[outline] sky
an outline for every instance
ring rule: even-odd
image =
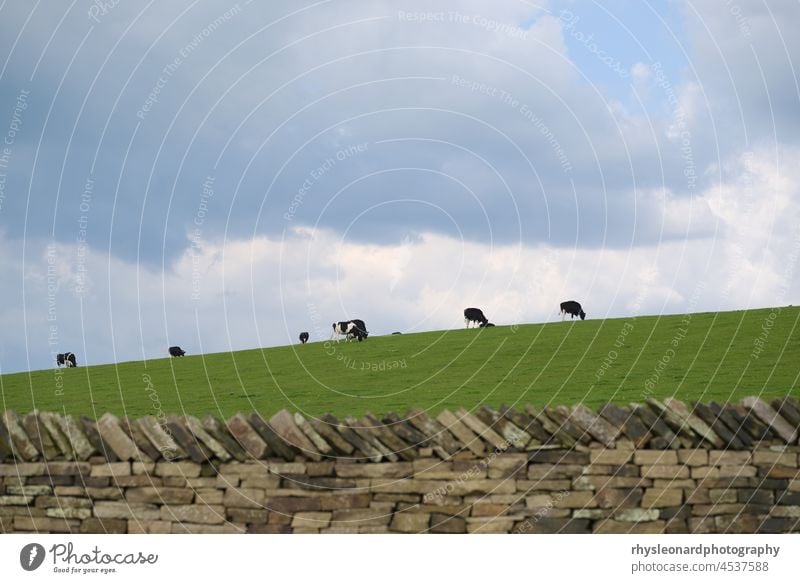
[[[50,368],[58,352],[73,351],[82,365],[161,357],[176,343],[192,354],[296,343],[301,330],[326,340],[334,321],[361,317],[373,335],[463,327],[463,307],[478,306],[497,325],[557,320],[560,301],[578,299],[591,319],[798,304],[800,241],[800,42],[791,25],[800,21],[800,3],[784,0],[475,2],[352,1],[282,2],[5,1],[0,14],[0,373]]]

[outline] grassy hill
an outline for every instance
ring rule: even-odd
[[[735,400],[746,395],[776,396],[800,393],[800,309],[793,307],[733,312],[566,322],[374,337],[364,342],[311,344],[76,368],[38,371],[0,376],[0,408],[25,413],[35,408],[98,416],[109,410],[120,415],[178,413],[231,415],[237,411],[256,409],[267,415],[284,408],[315,414],[330,412],[339,415],[404,411],[413,406],[433,409],[523,403],[558,404],[642,401],[646,397],[676,396],[687,400]]]

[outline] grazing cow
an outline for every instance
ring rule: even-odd
[[[584,320],[586,315],[581,306],[579,302],[573,301],[565,301],[560,304],[560,313],[562,317],[562,320],[564,320],[566,314],[570,314],[572,319],[575,317],[580,317],[581,320]]]
[[[309,333],[307,332],[301,332],[299,336],[300,341],[303,345],[304,344],[309,340]]]
[[[337,342],[339,341],[339,336],[345,336],[347,339],[348,333],[348,329],[351,323],[350,321],[341,321],[339,322],[334,322],[332,325],[333,332],[331,338],[332,341],[335,337]]]
[[[181,357],[183,356],[187,353],[178,346],[172,346],[170,347],[169,347],[168,351],[171,357]]]
[[[401,335],[402,333],[403,332],[395,331],[397,332],[393,332],[392,335]]]
[[[335,336],[338,343],[339,340],[338,336],[345,336],[346,340],[358,339],[360,341],[367,338],[368,334],[363,320],[357,319],[337,322],[332,324],[333,332],[331,338],[332,340]]]
[[[357,339],[359,342],[366,339],[368,335],[364,321],[359,319],[354,319],[349,322],[347,330],[348,339]]]
[[[466,308],[464,311],[464,317],[467,328],[470,328],[470,323],[474,322],[482,327],[488,323],[488,320],[480,309],[476,308]]]
[[[67,352],[62,354],[57,354],[57,363],[58,367],[65,366],[68,368],[77,367],[75,353]]]

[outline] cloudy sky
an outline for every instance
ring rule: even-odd
[[[560,300],[578,299],[591,318],[797,304],[800,287],[800,41],[793,26],[800,21],[800,3],[788,0],[740,0],[578,2],[470,1],[443,3],[400,1],[169,2],[6,0],[0,6],[0,373],[51,367],[54,353],[72,350],[83,364],[161,357],[172,343],[194,354],[292,343],[304,329],[315,339],[328,337],[331,321],[360,317],[373,334],[463,327],[462,308],[479,305],[496,324],[555,321]]]

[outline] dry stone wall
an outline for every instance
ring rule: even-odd
[[[282,410],[267,420],[257,413],[237,414],[229,419],[184,417],[120,419],[108,413],[97,420],[36,411],[23,416],[7,410],[0,419],[0,532],[143,533],[372,533],[393,532],[416,533],[769,533],[800,532],[799,404],[791,397],[767,402],[751,397],[736,404],[688,404],[670,399],[622,407],[608,404],[594,411],[582,405],[444,411],[434,418],[423,411],[340,419],[328,414],[316,419]]]

